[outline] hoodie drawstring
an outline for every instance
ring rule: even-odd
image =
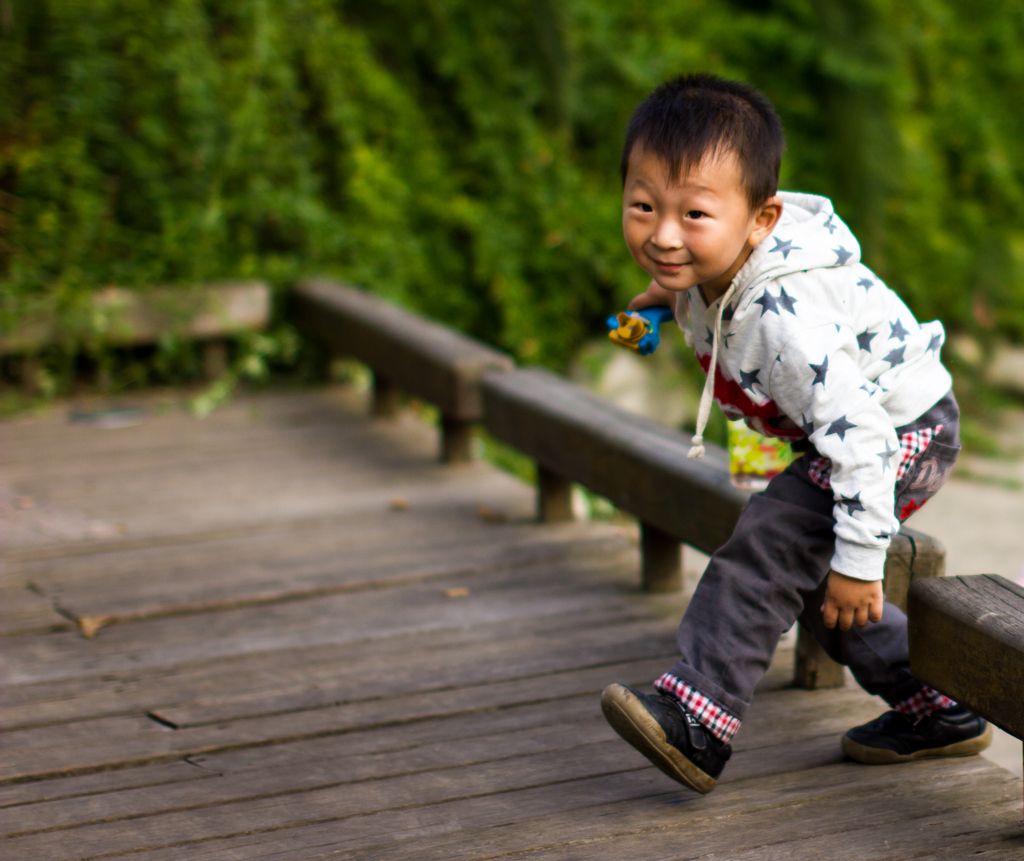
[[[713,333],[711,358],[699,404],[695,432],[688,454],[689,459],[702,458],[705,454],[705,448],[703,444],[703,434],[710,415],[711,408],[714,398],[714,387],[717,370],[718,349],[721,336],[721,325],[724,310],[734,294],[739,283],[734,280],[722,297],[715,321],[715,327]]]

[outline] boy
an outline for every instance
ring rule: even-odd
[[[780,637],[797,619],[807,626],[834,659],[848,666],[863,689],[884,699],[892,710],[844,735],[841,748],[848,757],[866,763],[902,762],[927,756],[968,755],[985,749],[992,734],[985,721],[910,675],[905,615],[884,600],[881,583],[887,545],[901,522],[940,488],[959,451],[958,410],[939,352],[945,336],[940,322],[919,323],[900,299],[860,262],[859,244],[825,198],[776,191],[784,141],[781,123],[765,96],[745,85],[698,74],[673,80],[656,89],[636,110],[629,125],[622,156],[624,237],[631,253],[653,281],[628,307],[671,305],[707,374],[691,456],[703,455],[702,436],[713,398],[730,418],[742,417],[757,431],[789,440],[805,454],[749,501],[729,541],[713,555],[679,626],[680,660],[656,681],[653,695],[614,683],[602,693],[603,712],[615,731],[672,778],[704,794],[711,791],[731,753],[730,740],[738,729]]]

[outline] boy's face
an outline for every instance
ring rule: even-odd
[[[674,182],[670,181],[668,166],[662,159],[640,148],[635,148],[630,156],[623,192],[623,227],[625,240],[635,261],[664,289],[680,292],[699,286],[706,302],[710,304],[723,294],[752,251],[773,229],[782,210],[777,198],[772,198],[755,211],[751,211],[744,189],[738,158],[730,152],[703,161]]]

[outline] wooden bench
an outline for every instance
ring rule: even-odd
[[[446,462],[464,461],[471,457],[471,427],[481,419],[479,380],[487,369],[510,369],[514,363],[509,356],[464,335],[366,293],[326,279],[305,279],[294,285],[290,297],[290,315],[303,333],[317,339],[336,354],[350,356],[370,366],[373,376],[373,410],[376,415],[387,415],[395,411],[400,390],[436,405],[441,413],[441,459]]]
[[[112,286],[98,290],[90,296],[81,316],[60,318],[49,301],[20,310],[18,327],[0,334],[0,356],[22,356],[22,380],[28,388],[32,386],[34,355],[52,344],[71,343],[101,344],[118,347],[128,347],[152,344],[169,334],[203,342],[204,367],[209,377],[221,373],[226,363],[225,338],[246,331],[255,331],[267,327],[271,312],[270,286],[261,281],[248,281],[129,289]]]
[[[910,589],[908,610],[911,670],[921,680],[960,701],[1018,739],[1024,738],[1024,588],[997,575],[979,574],[914,582]]]
[[[682,583],[680,542],[710,554],[728,538],[749,494],[732,486],[728,477],[726,452],[711,445],[704,460],[688,460],[690,436],[620,409],[562,378],[539,369],[523,369],[485,376],[482,383],[484,427],[495,437],[533,458],[537,466],[538,516],[546,521],[570,518],[570,485],[578,482],[639,519],[641,538],[641,577],[644,589],[658,592],[679,590]],[[934,538],[906,528],[892,541],[886,561],[886,598],[905,609],[910,579],[942,575],[945,549]],[[831,687],[843,684],[844,669],[830,660],[812,637],[798,637],[796,680],[802,687]]]

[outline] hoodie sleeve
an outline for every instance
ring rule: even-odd
[[[900,525],[894,514],[894,493],[899,446],[894,426],[879,400],[883,390],[863,375],[854,358],[857,348],[849,330],[828,324],[788,333],[776,354],[768,382],[769,394],[779,407],[807,433],[816,450],[832,462],[830,481],[835,500],[834,515],[836,544],[831,566],[836,571],[850,577],[870,581],[882,579],[887,546]]]

